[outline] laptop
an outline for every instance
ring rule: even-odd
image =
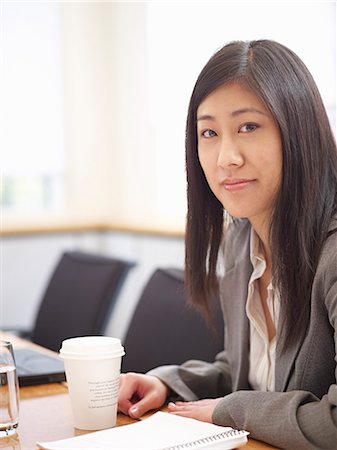
[[[18,377],[20,386],[25,386],[61,382],[65,381],[64,362],[56,357],[50,356],[42,352],[36,350],[23,348],[15,349],[14,347],[14,354]]]

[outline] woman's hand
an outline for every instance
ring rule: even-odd
[[[120,382],[118,408],[119,411],[133,418],[138,418],[151,409],[159,408],[164,404],[169,392],[169,388],[160,380],[153,376],[129,372],[131,373],[120,374]]]
[[[206,399],[197,401],[189,402],[178,402],[174,403],[170,402],[168,405],[168,411],[171,413],[182,416],[196,419],[201,421],[208,422],[212,423],[212,418],[213,412],[217,404],[222,398],[217,398],[215,399]]]

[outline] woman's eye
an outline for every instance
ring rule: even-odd
[[[215,132],[212,130],[208,129],[206,130],[201,133],[202,137],[206,138],[210,138],[216,136],[216,132]]]
[[[255,131],[258,127],[259,126],[253,123],[247,123],[240,127],[239,132],[247,133],[250,132]]]

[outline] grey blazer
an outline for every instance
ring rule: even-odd
[[[249,256],[250,224],[243,219],[231,225],[226,234],[225,271],[220,288],[225,327],[225,350],[218,354],[214,363],[191,360],[179,366],[163,366],[148,372],[162,380],[183,400],[189,401],[205,398],[224,397],[216,406],[213,416],[213,423],[220,425],[246,429],[250,432],[252,437],[280,448],[294,449],[337,449],[337,247],[337,232],[330,235],[324,246],[314,280],[311,299],[311,311],[309,327],[304,337],[292,347],[282,354],[277,346],[275,368],[275,392],[252,391],[248,381],[249,359],[249,323],[245,310],[249,278],[253,270]],[[330,230],[337,229],[337,220],[333,220]],[[282,335],[282,330],[278,330],[278,343]]]

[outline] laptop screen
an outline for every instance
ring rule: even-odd
[[[30,349],[14,349],[14,354],[18,377],[20,386],[27,386],[32,385],[52,383],[65,381],[64,362],[56,357],[53,357],[38,351]]]

